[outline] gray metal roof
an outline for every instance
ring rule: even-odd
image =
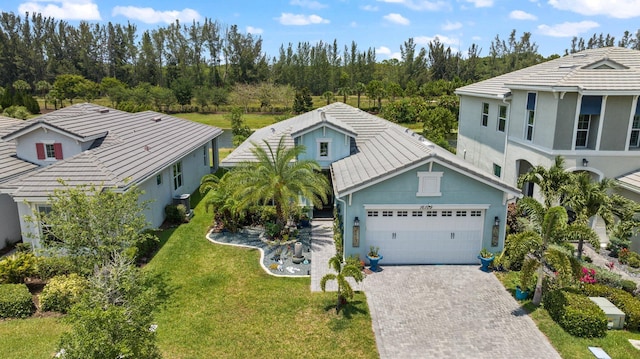
[[[14,143],[0,140],[0,183],[4,182],[19,175],[32,170],[38,167],[36,164],[26,161],[20,159],[15,156],[16,152],[16,148]],[[0,137],[4,136],[14,128],[19,126],[24,125],[25,121],[17,119],[0,116]]]
[[[617,47],[605,47],[607,48],[592,49],[569,55],[463,87],[457,89],[456,93],[460,95],[471,95],[502,98],[510,96],[511,89],[523,88],[530,89],[539,89],[558,92],[567,91],[600,91],[613,93],[618,92],[640,91],[640,51]],[[603,64],[610,64],[614,69],[596,67]]]
[[[329,105],[258,130],[247,140],[222,161],[223,165],[232,166],[244,161],[255,160],[250,150],[253,146],[251,142],[262,145],[264,139],[275,145],[283,134],[287,140],[287,145],[294,146],[292,133],[303,131],[304,126],[312,127],[322,120],[318,113],[325,113],[326,118],[331,118],[338,127],[354,132],[357,150],[355,154],[335,162],[331,166],[334,191],[340,196],[371,185],[382,179],[401,173],[431,159],[440,161],[497,188],[515,195],[521,193],[518,189],[510,186],[496,178],[487,175],[481,170],[445,150],[426,140],[421,136],[408,129],[340,102]]]
[[[640,193],[640,169],[623,175],[616,178],[616,179],[621,186],[636,193]]]
[[[150,111],[135,113],[129,113],[91,104],[81,104],[62,109],[26,122],[21,128],[12,127],[13,131],[18,132],[28,127],[34,127],[33,123],[44,123],[74,134],[87,138],[105,133],[104,137],[97,140],[101,144],[75,156],[35,170],[27,175],[3,184],[2,188],[11,190],[14,197],[46,197],[53,189],[62,187],[56,180],[61,179],[70,185],[89,184],[126,188],[133,184],[138,184],[179,160],[189,153],[220,135],[222,131],[218,128]]]

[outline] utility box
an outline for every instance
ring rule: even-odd
[[[182,194],[178,195],[174,195],[173,200],[173,204],[176,205],[180,205],[180,204],[184,205],[188,214],[191,212],[190,199],[190,194]]]
[[[618,308],[607,299],[603,297],[589,297],[589,299],[596,303],[605,314],[608,320],[608,329],[623,329],[625,320],[625,314]]]

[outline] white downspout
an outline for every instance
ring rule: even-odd
[[[343,260],[345,259],[346,243],[345,238],[346,230],[346,221],[345,223],[347,216],[347,206],[346,201],[338,197],[334,197],[337,201],[341,201],[344,205],[344,209],[342,215],[342,225],[343,223],[342,229],[343,251],[341,254]]]

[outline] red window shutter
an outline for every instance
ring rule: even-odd
[[[63,158],[62,146],[61,143],[54,143],[54,148],[55,156],[56,160],[62,160]]]
[[[42,143],[36,143],[36,148],[37,158],[40,160],[44,160],[45,158],[45,153],[44,144]]]

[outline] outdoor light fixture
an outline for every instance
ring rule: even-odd
[[[354,227],[359,227],[360,225],[359,218],[356,216],[354,220]]]
[[[355,216],[353,224],[352,247],[359,247],[360,239],[360,225],[359,218]]]
[[[587,167],[589,162],[585,157],[584,159],[583,157],[582,162],[583,167]]]
[[[498,216],[496,216],[494,220],[494,224],[495,226],[499,226],[500,222],[500,220]]]
[[[500,220],[498,216],[494,216],[494,225],[492,229],[491,246],[494,247],[498,246],[499,236],[499,230]]]

